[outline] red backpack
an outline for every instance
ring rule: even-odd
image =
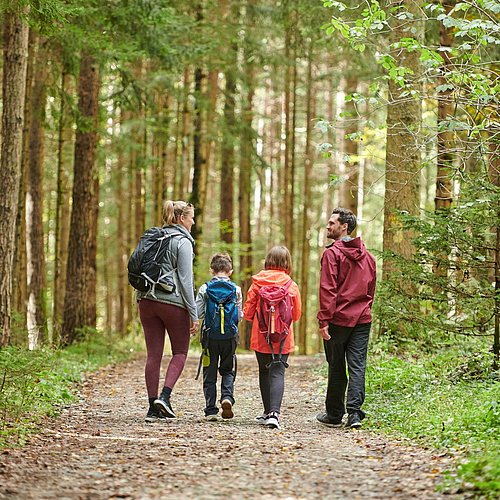
[[[282,363],[288,368],[288,364],[282,360],[281,356],[284,343],[289,333],[292,322],[292,300],[289,293],[289,289],[293,281],[291,278],[284,286],[274,285],[264,285],[259,290],[260,306],[257,310],[257,315],[259,327],[259,332],[265,336],[267,342],[271,348],[273,363]],[[276,361],[273,347],[273,343],[280,343],[278,356],[278,360]]]

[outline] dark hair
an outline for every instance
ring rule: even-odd
[[[341,224],[348,223],[347,234],[351,234],[357,226],[357,221],[356,217],[352,211],[344,208],[338,207],[333,210],[331,215],[338,214],[338,219]]]
[[[230,256],[226,253],[218,253],[213,255],[211,259],[210,267],[214,273],[218,273],[222,272],[229,273],[233,269],[232,260]]]
[[[265,260],[265,269],[271,269],[280,270],[284,271],[290,275],[292,267],[292,262],[291,255],[287,247],[283,246],[274,246],[268,253]]]

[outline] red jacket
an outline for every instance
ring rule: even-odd
[[[265,285],[284,285],[290,280],[290,276],[283,271],[277,270],[262,270],[256,275],[252,276],[252,284],[249,288],[243,310],[245,319],[253,321],[252,328],[250,348],[255,351],[263,353],[271,353],[271,349],[266,340],[265,335],[259,332],[257,315],[256,315],[259,305],[259,296],[258,292],[259,288]],[[292,315],[293,321],[297,321],[301,315],[301,299],[299,290],[297,284],[294,282],[290,285],[289,292],[292,302]],[[294,341],[293,328],[291,325],[290,332],[285,341],[283,346],[282,353],[287,354],[294,351]],[[279,344],[273,344],[273,348],[275,353],[279,352]]]
[[[321,266],[319,299],[320,307],[317,316],[320,328],[330,323],[340,326],[352,327],[358,324],[368,323],[372,322],[371,309],[374,297],[376,281],[376,265],[375,260],[359,237],[349,240],[338,240],[324,250],[321,260]]]

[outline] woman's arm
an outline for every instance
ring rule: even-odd
[[[190,242],[186,237],[179,240],[177,255],[177,268],[179,292],[193,322],[198,321],[197,307],[195,302],[193,276],[193,249]]]

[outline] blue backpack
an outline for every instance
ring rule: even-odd
[[[236,285],[228,280],[212,280],[207,283],[205,314],[203,330],[203,337],[210,338],[216,340],[232,339],[237,336],[238,332],[239,313],[238,313]]]

